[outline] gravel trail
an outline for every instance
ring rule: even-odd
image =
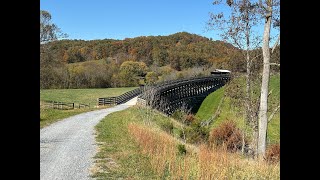
[[[114,112],[123,110],[135,104],[136,102],[136,97],[125,104],[118,105],[114,107],[105,109],[88,112],[76,115],[57,122],[40,130],[40,180],[84,180],[91,179],[89,176],[89,170],[93,165],[94,160],[93,158],[97,150],[94,134],[94,126],[107,115]]]

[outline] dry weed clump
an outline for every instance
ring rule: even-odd
[[[226,146],[227,150],[229,150],[231,152],[235,152],[238,150],[240,150],[243,144],[242,139],[243,138],[242,133],[240,129],[236,127],[236,123],[235,122],[231,120],[227,120],[221,124],[216,128],[212,129],[209,136],[209,144],[212,146]],[[245,144],[249,143],[248,142],[247,138],[246,140],[245,138]]]
[[[266,151],[266,161],[273,163],[278,163],[280,160],[280,143],[276,143],[278,144],[273,144],[268,147]]]

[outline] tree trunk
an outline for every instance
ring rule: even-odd
[[[265,26],[264,28],[263,41],[262,49],[263,53],[263,63],[262,82],[261,87],[260,106],[259,115],[258,128],[259,132],[258,137],[258,157],[260,158],[264,156],[265,155],[266,147],[267,126],[268,122],[267,112],[268,108],[268,88],[269,84],[270,68],[270,51],[269,46],[270,30],[271,24],[272,0],[268,1],[270,2],[267,2],[269,9],[269,13],[266,17]]]
[[[245,16],[246,22],[245,32],[246,42],[246,94],[245,98],[246,114],[246,124],[250,125],[253,127],[254,133],[252,134],[255,134],[254,119],[253,120],[252,107],[251,87],[251,69],[252,59],[250,59],[250,53],[249,55],[250,47],[250,35],[249,16],[249,10],[247,7]],[[242,141],[242,152],[244,152],[245,141],[244,140],[244,136],[243,134]],[[257,140],[254,136],[254,138],[251,145],[256,148],[256,144]],[[253,150],[256,151],[256,149]]]

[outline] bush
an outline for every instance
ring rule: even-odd
[[[160,121],[160,126],[162,130],[166,131],[168,133],[172,134],[173,133],[173,129],[174,127],[172,122],[168,121],[162,121],[161,123]]]
[[[175,111],[171,116],[173,118],[179,121],[182,121],[184,114],[185,113],[179,110]]]
[[[208,131],[207,127],[201,126],[200,123],[193,123],[192,125],[187,128],[186,129],[185,134],[186,132],[187,142],[189,143],[200,144],[206,142],[208,138],[209,131]]]
[[[216,128],[215,128],[210,132],[209,141],[209,145],[221,146],[225,146],[226,147],[228,151],[234,152],[241,149],[242,145],[242,133],[240,129],[236,127],[235,121],[227,120],[221,124]],[[245,145],[247,145],[247,139],[245,139]]]
[[[177,148],[178,146],[178,153],[181,155],[185,155],[187,151],[186,152],[186,148],[184,144],[178,144]]]
[[[187,114],[185,117],[185,123],[188,125],[192,124],[196,119],[194,115],[190,113],[191,114]]]
[[[280,145],[278,142],[277,144],[273,144],[268,147],[266,151],[266,157],[265,157],[268,162],[275,163],[280,161]]]

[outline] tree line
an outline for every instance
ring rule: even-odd
[[[227,43],[220,41],[214,41],[208,38],[185,32],[180,32],[166,36],[144,36],[133,38],[127,38],[123,40],[106,39],[100,40],[57,40],[39,45],[45,50],[40,56],[40,84],[41,88],[101,88],[114,87],[137,86],[142,83],[153,83],[170,76],[183,73],[179,73],[195,68],[209,69],[213,67],[218,68],[222,68],[237,72],[245,72],[245,63],[242,59],[241,54],[241,50]],[[139,68],[141,72],[137,72]]]

